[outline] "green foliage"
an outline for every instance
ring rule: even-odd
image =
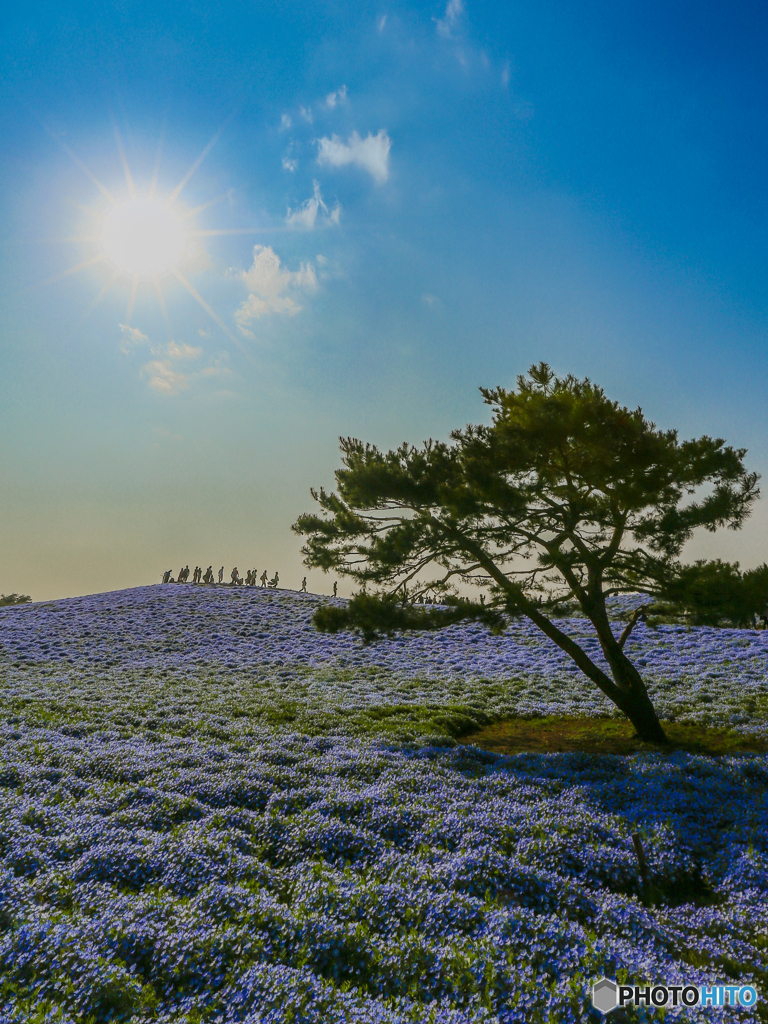
[[[662,605],[660,610],[686,617],[692,624],[716,626],[725,624],[740,627],[752,627],[759,618],[765,619],[768,614],[768,565],[764,564],[755,569],[740,572],[739,563],[727,563],[718,559],[712,561],[700,560],[691,565],[681,565],[673,567],[658,592]]]
[[[17,605],[31,602],[32,598],[28,595],[24,595],[13,593],[8,595],[4,594],[0,595],[0,607]]]
[[[395,632],[405,630],[436,630],[460,621],[475,620],[485,622],[494,633],[500,633],[504,627],[504,618],[497,609],[465,600],[447,598],[446,606],[415,607],[389,595],[360,593],[355,596],[343,607],[327,604],[320,605],[312,618],[314,624],[320,632],[334,633],[345,630],[352,630],[360,633],[367,643],[384,636],[392,636]]]

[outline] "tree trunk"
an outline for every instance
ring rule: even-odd
[[[468,542],[464,536],[462,540],[465,548],[487,572],[507,596],[507,610],[513,614],[522,612],[547,636],[571,658],[576,664],[629,719],[635,728],[640,739],[648,742],[665,743],[667,739],[639,672],[624,654],[620,644],[613,635],[602,594],[583,607],[594,627],[612,674],[613,680],[600,668],[574,640],[562,631],[527,598],[519,587],[511,583],[479,545]]]
[[[640,738],[646,742],[665,743],[667,739],[639,672],[624,654],[622,648],[614,637],[606,614],[591,619],[612,674],[612,679],[590,659],[581,647],[538,611],[535,605],[527,601],[523,612],[574,661],[579,667],[630,720]],[[520,610],[522,602],[518,602],[516,609],[513,605],[509,610]]]
[[[616,703],[632,723],[640,739],[647,742],[660,743],[668,742],[660,721],[642,680],[634,666],[627,662],[632,672],[627,673],[617,667],[611,666],[613,677],[621,692],[621,696]]]
[[[610,668],[613,679],[619,692],[613,699],[632,723],[640,739],[648,742],[665,743],[667,739],[660,721],[651,701],[640,673],[624,653],[622,643],[614,637],[606,611],[604,607],[590,608],[589,617],[597,633],[602,649]]]

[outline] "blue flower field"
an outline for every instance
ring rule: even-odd
[[[614,1011],[607,1020],[768,1020],[768,756],[490,754],[454,738],[489,721],[511,716],[612,715],[612,706],[532,625],[517,619],[498,637],[476,623],[364,645],[355,636],[317,634],[311,623],[318,596],[242,588],[160,585],[89,597],[3,608],[0,622],[0,1024],[106,1022],[433,1024],[598,1022],[590,1001],[591,983],[602,975],[633,983],[753,984],[761,995],[757,1007]],[[764,738],[768,730],[768,631],[638,626],[627,644],[664,719],[733,727]],[[655,899],[643,900],[631,836],[642,835]],[[593,653],[585,619],[559,620]],[[617,623],[633,601],[615,603]]]

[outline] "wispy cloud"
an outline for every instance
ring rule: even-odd
[[[191,382],[198,378],[207,377],[228,371],[225,366],[226,356],[215,360],[207,366],[193,370],[184,368],[185,364],[199,360],[203,355],[202,347],[172,340],[165,344],[157,345],[150,343],[149,337],[139,330],[120,323],[121,334],[124,340],[123,351],[129,355],[135,346],[146,344],[150,345],[151,359],[142,366],[140,372],[142,377],[147,379],[148,385],[152,390],[168,395],[174,395],[188,388]],[[201,330],[200,335],[206,336]]]
[[[330,109],[332,109],[336,107],[338,103],[344,103],[347,99],[347,92],[346,85],[342,85],[341,88],[328,94],[325,101],[325,106]]]
[[[179,344],[172,340],[168,343],[167,353],[170,358],[179,359],[196,359],[200,357],[202,353],[202,348],[189,345],[185,343]]]
[[[286,223],[291,226],[304,228],[310,230],[314,228],[319,208],[327,209],[321,198],[319,183],[315,180],[314,185],[314,192],[312,197],[304,202],[300,208],[293,210],[289,207],[286,217]]]
[[[282,166],[284,170],[291,172],[295,172],[298,167],[298,160],[287,157],[282,158]]]
[[[335,134],[330,138],[325,137],[318,140],[318,164],[336,167],[351,165],[357,166],[371,174],[377,184],[383,184],[389,177],[389,157],[391,141],[385,129],[381,129],[375,137],[371,132],[364,140],[354,131],[345,144]]]
[[[141,368],[142,377],[147,377],[149,387],[163,394],[174,395],[188,388],[194,380],[213,378],[232,372],[227,365],[228,357],[225,352],[206,366],[193,371],[184,371],[179,368],[178,359],[198,359],[202,353],[201,349],[183,344],[179,345],[172,341],[162,353],[164,357],[150,361]]]
[[[255,337],[248,326],[255,320],[271,314],[296,315],[302,308],[293,296],[315,291],[317,287],[317,279],[314,267],[311,263],[301,264],[299,271],[290,271],[283,267],[279,257],[270,246],[255,245],[251,269],[236,274],[248,287],[249,295],[235,312],[235,318],[241,332],[246,336]]]
[[[464,10],[463,0],[448,0],[445,12],[443,19],[436,19],[436,25],[438,33],[445,38],[451,38]]]
[[[322,198],[319,184],[316,180],[313,184],[314,188],[312,197],[304,202],[301,207],[295,210],[289,208],[286,217],[286,222],[289,226],[303,228],[307,230],[314,229],[319,211],[323,212],[323,222],[327,225],[339,225],[341,208],[338,202],[333,210],[329,211]]]
[[[149,340],[147,336],[138,329],[121,323],[119,327],[121,334],[121,349],[124,353],[128,353],[132,347],[141,344],[148,344]]]
[[[387,14],[385,13],[380,16],[377,20],[376,25],[378,33],[383,33],[387,20]]]
[[[285,112],[282,116],[281,121],[280,130],[283,131],[290,129],[292,122],[291,117],[287,114]]]
[[[149,385],[152,389],[165,394],[175,394],[188,386],[189,378],[187,374],[174,369],[169,359],[149,361],[142,369],[142,375],[149,377]]]

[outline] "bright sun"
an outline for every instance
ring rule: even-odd
[[[139,191],[128,163],[121,137],[116,127],[115,138],[125,177],[125,191],[122,195],[107,188],[61,139],[57,141],[91,180],[103,197],[100,208],[90,210],[92,233],[74,236],[69,240],[89,243],[93,247],[92,256],[48,280],[52,282],[98,265],[106,265],[111,272],[84,315],[83,321],[116,283],[130,281],[130,294],[123,326],[129,327],[139,287],[153,287],[167,324],[168,318],[164,296],[166,284],[180,283],[233,343],[240,346],[241,342],[187,279],[184,273],[206,263],[205,252],[199,243],[202,238],[222,235],[254,233],[260,229],[245,228],[197,230],[193,217],[228,197],[229,192],[191,209],[183,209],[176,205],[178,197],[218,140],[221,131],[216,133],[173,190],[162,199],[156,193],[159,167],[159,153],[148,192]]]
[[[135,198],[120,202],[111,207],[105,216],[101,227],[100,242],[104,256],[113,264],[116,271],[134,278],[151,279],[170,271],[181,263],[187,251],[188,236],[181,221],[164,201],[154,198]]]

